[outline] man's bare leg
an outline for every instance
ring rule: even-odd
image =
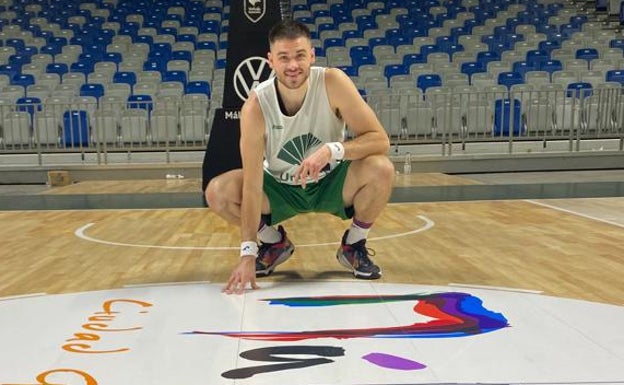
[[[392,190],[392,184],[394,176],[394,166],[386,156],[371,156],[366,158],[352,162],[349,168],[343,189],[343,199],[346,207],[353,206],[355,212],[351,226],[344,234],[337,255],[338,261],[353,272],[356,278],[369,279],[376,279],[381,277],[381,269],[368,258],[368,250],[365,245],[368,232],[376,219],[381,213],[388,201]]]

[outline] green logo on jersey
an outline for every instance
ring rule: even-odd
[[[301,164],[302,161],[305,157],[308,150],[321,144],[322,142],[312,134],[308,133],[292,139],[283,146],[278,155],[279,159],[293,165]]]

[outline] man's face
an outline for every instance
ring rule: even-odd
[[[300,37],[295,39],[278,39],[271,44],[270,51],[268,55],[268,59],[271,67],[274,70],[279,82],[289,89],[296,89],[302,86],[308,78],[311,66],[315,60],[314,52],[310,40],[304,37]]]

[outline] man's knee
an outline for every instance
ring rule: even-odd
[[[211,180],[206,189],[205,194],[206,201],[209,207],[211,207],[214,211],[218,212],[222,210],[227,206],[227,202],[233,199],[232,192],[228,192],[228,182],[222,178],[216,177]]]
[[[387,156],[381,155],[373,155],[364,159],[364,167],[367,173],[372,176],[376,183],[381,183],[387,185],[391,185],[395,174],[395,170],[394,166],[392,162]]]
[[[205,191],[204,192],[205,199],[208,206],[213,208],[217,206],[219,195],[217,191],[218,186],[214,185],[219,183],[214,180],[216,179],[212,179],[208,184]]]

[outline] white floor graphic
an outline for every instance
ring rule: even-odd
[[[537,294],[462,287],[442,287],[354,282],[264,283],[263,289],[236,296],[221,294],[221,284],[200,284],[125,288],[116,290],[20,298],[0,302],[0,385],[51,384],[67,385],[146,384],[285,384],[294,385],[330,384],[531,383],[624,383],[624,307],[549,297]]]

